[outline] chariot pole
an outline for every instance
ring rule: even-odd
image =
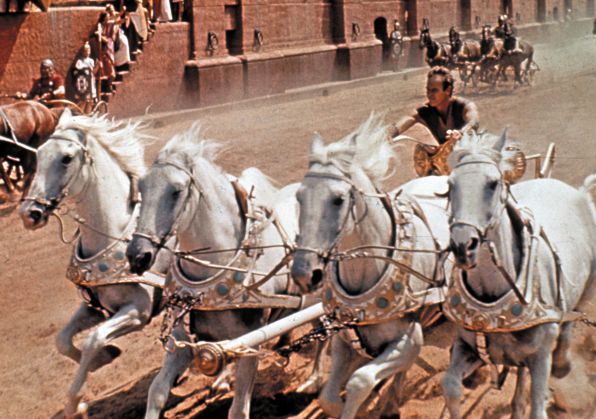
[[[325,314],[325,310],[322,303],[320,302],[309,307],[232,340],[216,342],[208,342],[202,341],[191,345],[181,342],[177,343],[178,346],[191,346],[195,356],[195,367],[205,375],[212,376],[219,374],[225,365],[242,355],[242,351],[259,345],[286,333],[302,325],[317,319]]]

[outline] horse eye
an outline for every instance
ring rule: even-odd
[[[495,181],[490,181],[487,186],[489,190],[494,191],[495,191],[499,183],[496,179]]]
[[[64,165],[68,165],[72,162],[73,158],[74,157],[70,155],[66,155],[62,157],[61,163]]]
[[[341,196],[337,197],[335,197],[332,201],[333,205],[338,206],[339,206],[343,205],[344,201],[344,198]]]
[[[179,197],[182,191],[180,190],[175,190],[172,192],[172,196],[176,199]]]

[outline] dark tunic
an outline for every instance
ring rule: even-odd
[[[446,119],[443,118],[437,109],[427,104],[417,109],[416,109],[418,121],[424,124],[431,132],[440,144],[445,143],[447,130],[458,130],[464,127],[467,122],[464,117],[466,109],[469,106],[470,102],[463,98],[453,97],[449,106]]]
[[[54,75],[51,79],[47,80],[40,78],[34,80],[29,95],[30,98],[40,97],[46,93],[50,93],[50,99],[56,99],[52,92],[64,84],[63,78],[59,75]]]

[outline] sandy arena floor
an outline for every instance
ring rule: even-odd
[[[14,419],[60,417],[66,392],[77,368],[74,363],[58,354],[54,346],[54,337],[80,302],[75,287],[63,278],[71,248],[58,242],[56,222],[37,232],[25,231],[15,212],[0,219],[0,369],[0,417]],[[204,111],[200,116],[210,138],[221,140],[227,147],[218,163],[232,175],[249,166],[256,166],[281,184],[300,181],[306,169],[308,147],[314,131],[318,131],[327,142],[337,140],[353,130],[374,110],[385,113],[387,122],[394,122],[423,101],[424,76],[412,76],[407,81],[394,76],[383,82],[341,90],[330,89],[330,94],[309,99],[232,110]],[[535,86],[512,90],[508,87],[466,96],[477,102],[483,126],[495,133],[509,126],[511,136],[520,140],[526,153],[544,152],[549,142],[556,142],[558,152],[553,176],[578,187],[588,174],[596,172],[596,65],[596,42],[593,36],[554,45],[538,45],[536,59],[542,69],[537,75]],[[117,341],[124,353],[114,363],[90,375],[85,392],[92,418],[142,418],[148,386],[161,363],[163,352],[156,338],[161,318],[157,318],[149,327]],[[439,382],[448,362],[448,350],[451,339],[450,328],[431,335],[418,363],[408,374],[401,418],[438,418],[443,405]],[[581,324],[576,327],[573,370],[567,378],[550,382],[558,403],[568,411],[551,412],[559,418],[596,418],[596,349],[593,330]],[[309,370],[306,353],[292,358],[291,364],[284,369],[269,361],[262,364],[252,408],[253,418],[281,418],[298,414],[312,399],[292,392]],[[228,396],[208,406],[203,403],[209,379],[190,375],[171,395],[165,416],[172,418],[224,418],[230,401]],[[503,391],[486,391],[486,384],[466,393],[465,408],[469,418],[501,418],[510,416],[509,402],[514,380],[509,378]],[[194,120],[183,118],[167,125],[155,123],[150,131],[161,140],[149,147],[146,158],[151,159],[164,142],[174,133],[187,128]],[[396,184],[412,176],[411,149],[404,147],[398,173],[391,183]],[[596,320],[594,306],[590,314]]]

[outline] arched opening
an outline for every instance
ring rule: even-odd
[[[390,59],[390,45],[387,26],[387,22],[386,18],[382,17],[378,17],[374,22],[374,29],[375,37],[382,42],[382,69],[385,69]]]
[[[545,22],[546,20],[546,0],[537,0],[536,16],[536,20],[539,22]]]

